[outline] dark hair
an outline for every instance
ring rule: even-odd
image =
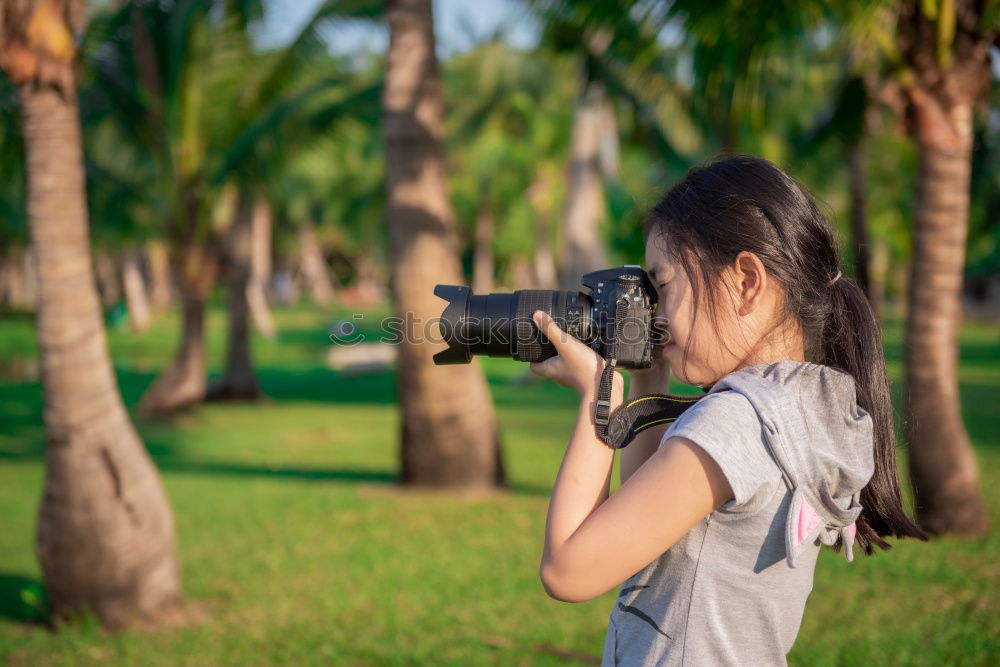
[[[881,536],[929,538],[904,512],[901,501],[896,462],[892,404],[879,328],[867,298],[858,286],[846,277],[837,277],[840,265],[839,247],[828,222],[813,200],[797,182],[769,161],[751,156],[734,156],[692,170],[649,211],[645,223],[646,237],[655,232],[670,238],[668,253],[683,267],[693,286],[696,312],[700,285],[713,286],[724,268],[731,265],[742,250],[758,256],[769,275],[783,287],[785,313],[801,326],[807,359],[846,372],[854,378],[858,405],[872,416],[874,437],[874,474],[859,496],[863,509],[856,523],[858,545],[870,556],[876,545],[886,550],[892,547]],[[705,289],[711,313],[715,314],[715,289]],[[843,546],[839,538],[833,549]]]

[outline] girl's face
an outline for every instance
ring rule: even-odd
[[[654,321],[664,330],[670,332],[669,341],[659,348],[659,353],[665,357],[670,366],[671,372],[679,381],[689,385],[708,387],[725,375],[737,369],[748,353],[747,346],[734,343],[746,341],[745,332],[741,332],[736,302],[731,298],[735,295],[725,288],[725,272],[722,289],[716,295],[717,316],[713,321],[704,285],[699,284],[698,312],[694,312],[694,294],[693,287],[682,266],[668,254],[665,239],[657,232],[647,238],[646,253],[646,265],[649,276],[657,290],[658,304],[654,313]]]

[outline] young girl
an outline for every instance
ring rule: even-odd
[[[882,536],[928,538],[902,510],[895,460],[891,401],[879,331],[863,292],[840,272],[839,250],[827,221],[803,189],[779,168],[758,157],[732,157],[692,171],[647,214],[646,268],[659,293],[654,323],[668,334],[651,369],[632,372],[630,396],[667,392],[669,375],[709,392],[671,425],[645,429],[620,455],[621,487],[608,497],[614,451],[597,438],[593,408],[604,359],[564,332],[541,310],[534,321],[555,344],[559,355],[531,365],[532,370],[582,394],[578,420],[555,483],[549,508],[540,575],[547,594],[562,601],[588,601],[622,584],[604,642],[603,665],[783,665],[798,632],[821,543],[852,559],[855,544],[868,554],[891,547]],[[611,410],[623,402],[623,377],[616,372]]]

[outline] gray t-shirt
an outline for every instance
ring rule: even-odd
[[[853,378],[830,367],[804,362],[784,361],[746,368],[726,376],[667,430],[660,445],[673,435],[688,438],[713,457],[729,481],[735,497],[700,522],[665,553],[624,582],[609,620],[602,665],[784,665],[798,633],[806,600],[812,588],[814,567],[821,544],[842,545],[848,561],[853,557],[854,522],[861,510],[858,498],[874,469],[871,417],[856,404]]]

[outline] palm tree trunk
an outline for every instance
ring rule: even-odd
[[[212,400],[237,400],[254,399],[260,397],[260,390],[254,370],[250,350],[249,311],[249,294],[252,258],[253,232],[249,197],[240,196],[232,223],[226,234],[226,247],[228,295],[228,340],[227,355],[224,373],[218,385],[210,389],[208,398]]]
[[[141,333],[148,331],[151,319],[149,301],[145,282],[140,265],[140,257],[138,251],[133,248],[127,248],[122,259],[122,283],[125,295],[129,320],[131,328],[134,332]]]
[[[299,227],[298,236],[300,260],[303,276],[308,286],[313,304],[321,306],[327,305],[332,301],[334,294],[333,286],[328,267],[311,221],[305,220]]]
[[[618,129],[613,107],[609,99],[604,95],[599,108],[598,129],[599,147],[598,151],[601,175],[604,179],[609,181],[618,179],[620,168]]]
[[[548,231],[548,227],[543,227],[539,232],[547,236],[540,236],[535,251],[533,266],[534,275],[536,279],[535,289],[557,289],[557,282],[554,256],[550,239],[547,237]]]
[[[345,304],[357,307],[369,307],[379,302],[384,296],[384,287],[380,281],[378,274],[378,267],[369,250],[359,255],[354,259],[352,268],[353,274],[350,284],[344,292],[343,297]]]
[[[428,344],[428,335],[438,336],[437,331],[424,331],[425,324],[441,315],[442,301],[432,294],[436,283],[463,283],[453,209],[447,195],[443,153],[443,104],[442,83],[435,52],[432,0],[391,0],[386,4],[390,38],[382,103],[386,156],[389,234],[393,270],[392,285],[397,316],[407,323],[405,339],[401,344],[397,377],[398,394],[402,410],[401,456],[403,484],[418,486],[488,489],[504,483],[497,424],[486,381],[479,364],[435,366],[431,358],[440,346]]]
[[[93,610],[107,627],[116,628],[178,619],[181,596],[179,570],[175,554],[174,522],[161,481],[123,405],[107,351],[100,307],[91,265],[78,112],[73,89],[62,91],[30,82],[19,87],[27,159],[29,223],[38,272],[39,299],[37,320],[45,396],[46,480],[38,520],[37,550],[54,618],[61,619],[83,609]]]
[[[533,262],[533,270],[536,283],[533,289],[557,289],[558,281],[552,239],[553,200],[552,187],[553,179],[548,176],[546,168],[540,167],[532,185],[525,193],[531,205],[535,218],[536,241]]]
[[[116,263],[112,252],[107,249],[98,249],[94,254],[95,271],[99,292],[104,306],[108,308],[115,306],[121,299],[120,274],[116,267]]]
[[[528,289],[538,289],[538,283],[531,263],[526,257],[519,255],[514,255],[509,260],[506,274],[507,276],[506,284],[514,291]]]
[[[268,339],[273,339],[276,334],[275,325],[267,302],[267,289],[271,276],[272,225],[270,204],[261,196],[254,203],[251,216],[251,255],[249,283],[246,291],[250,312],[255,326],[260,334]]]
[[[562,290],[580,290],[580,278],[584,273],[607,267],[607,259],[598,228],[605,215],[604,189],[601,174],[601,139],[607,119],[603,87],[593,83],[588,86],[575,110],[571,140],[571,159],[569,167],[568,201],[563,230],[563,243],[560,266],[560,285]]]
[[[170,413],[200,402],[205,398],[206,384],[204,326],[206,304],[216,279],[219,263],[217,252],[207,243],[191,241],[176,249],[173,259],[181,293],[181,344],[170,366],[155,380],[142,397],[137,409],[140,415],[147,417]],[[195,229],[193,224],[187,228]]]
[[[491,212],[485,206],[479,213],[476,218],[474,237],[473,282],[473,292],[477,294],[486,294],[491,292],[493,288],[494,266],[493,244],[494,230],[494,220]]]
[[[890,268],[890,249],[887,240],[879,238],[874,240],[870,255],[869,274],[872,303],[878,303],[879,307],[875,314],[882,322],[889,304],[887,295],[891,277]],[[902,289],[897,293],[905,294],[906,290]],[[905,283],[906,271],[903,271],[903,279]]]
[[[150,271],[150,299],[154,310],[161,311],[169,307],[173,299],[173,293],[169,257],[169,253],[165,243],[161,241],[152,241],[147,244],[146,248]]]
[[[930,533],[982,534],[987,528],[987,514],[979,491],[976,460],[962,420],[957,373],[957,330],[962,318],[960,296],[965,255],[969,201],[972,140],[970,107],[943,108],[937,99],[919,90],[912,95],[917,114],[915,133],[919,149],[914,235],[905,348],[907,405],[906,431],[910,446],[909,465],[916,496],[916,508],[920,525]]]

